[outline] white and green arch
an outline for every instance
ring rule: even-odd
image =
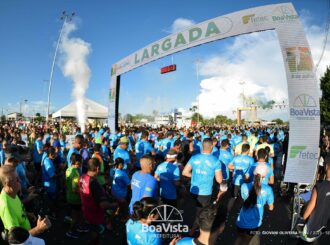
[[[288,160],[285,181],[299,183],[311,183],[314,179],[317,164],[320,123],[319,92],[310,49],[302,25],[292,3],[285,3],[263,6],[239,11],[202,22],[182,31],[163,38],[135,52],[119,61],[112,66],[109,99],[109,111],[108,124],[113,132],[118,126],[118,117],[120,82],[120,75],[153,61],[180,51],[213,41],[248,33],[269,30],[275,30],[277,35],[282,53],[287,78],[290,114],[289,118],[290,130]]]

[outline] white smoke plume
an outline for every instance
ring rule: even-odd
[[[61,42],[59,48],[62,55],[61,59],[60,66],[65,77],[67,77],[73,80],[73,84],[72,97],[76,103],[77,111],[77,116],[78,122],[82,132],[86,131],[85,130],[86,115],[85,100],[85,93],[88,88],[91,75],[91,71],[87,63],[87,58],[91,51],[91,45],[80,38],[76,38],[70,37],[70,34],[78,28],[74,22],[66,22],[64,25]]]

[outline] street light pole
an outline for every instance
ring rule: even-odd
[[[196,68],[196,77],[198,83],[199,81],[199,66],[200,60],[198,59],[195,60]],[[199,96],[198,94],[197,101],[197,125],[199,125]]]
[[[56,58],[58,49],[60,41],[61,41],[62,34],[64,26],[67,21],[70,21],[75,14],[75,13],[70,14],[72,15],[68,15],[64,10],[60,19],[61,20],[63,20],[63,23],[60,32],[59,37],[57,41],[56,47],[54,55],[51,69],[49,82],[48,93],[47,113],[46,118],[46,120],[47,124],[49,120],[50,106],[50,100],[52,81],[53,74]]]

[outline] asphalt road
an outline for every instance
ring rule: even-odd
[[[282,235],[278,234],[280,231],[284,233],[290,230],[290,225],[291,209],[290,198],[276,197],[275,200],[275,209],[271,212],[265,209],[263,224],[261,228],[260,244],[264,245],[277,244],[275,245],[283,244],[288,245],[301,244],[297,239],[289,237],[291,235]],[[71,244],[83,245],[88,243],[89,235],[88,233],[84,234],[83,233],[79,239],[73,239],[66,237],[65,233],[67,230],[69,225],[63,221],[68,208],[62,205],[59,210],[59,214],[56,220],[54,220],[51,229],[42,235],[41,237],[45,239],[46,243],[50,245]],[[216,244],[233,244],[236,238],[236,232],[235,221],[240,208],[239,203],[235,203],[230,215],[224,231],[219,237]],[[114,223],[113,231],[106,231],[102,236],[102,244],[126,244],[125,231],[125,225],[117,219]],[[189,194],[185,200],[183,217],[184,223],[191,224],[194,219],[195,208]],[[314,244],[323,245],[330,244],[330,231],[327,235],[323,235],[318,241],[313,243]],[[225,204],[227,200],[226,195],[221,202]],[[257,244],[253,239],[250,244]],[[2,241],[0,244],[4,244]]]

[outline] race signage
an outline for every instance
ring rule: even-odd
[[[239,11],[202,22],[152,43],[124,58],[112,66],[109,97],[109,111],[108,124],[113,132],[117,124],[115,113],[118,113],[118,107],[119,94],[116,94],[118,81],[117,77],[136,68],[158,59],[186,49],[210,42],[238,35],[267,30],[275,30],[279,41],[285,67],[287,79],[289,100],[289,113],[290,133],[288,159],[285,177],[285,182],[302,183],[313,183],[317,165],[320,122],[319,93],[311,51],[298,15],[291,3],[283,3],[263,6]]]

